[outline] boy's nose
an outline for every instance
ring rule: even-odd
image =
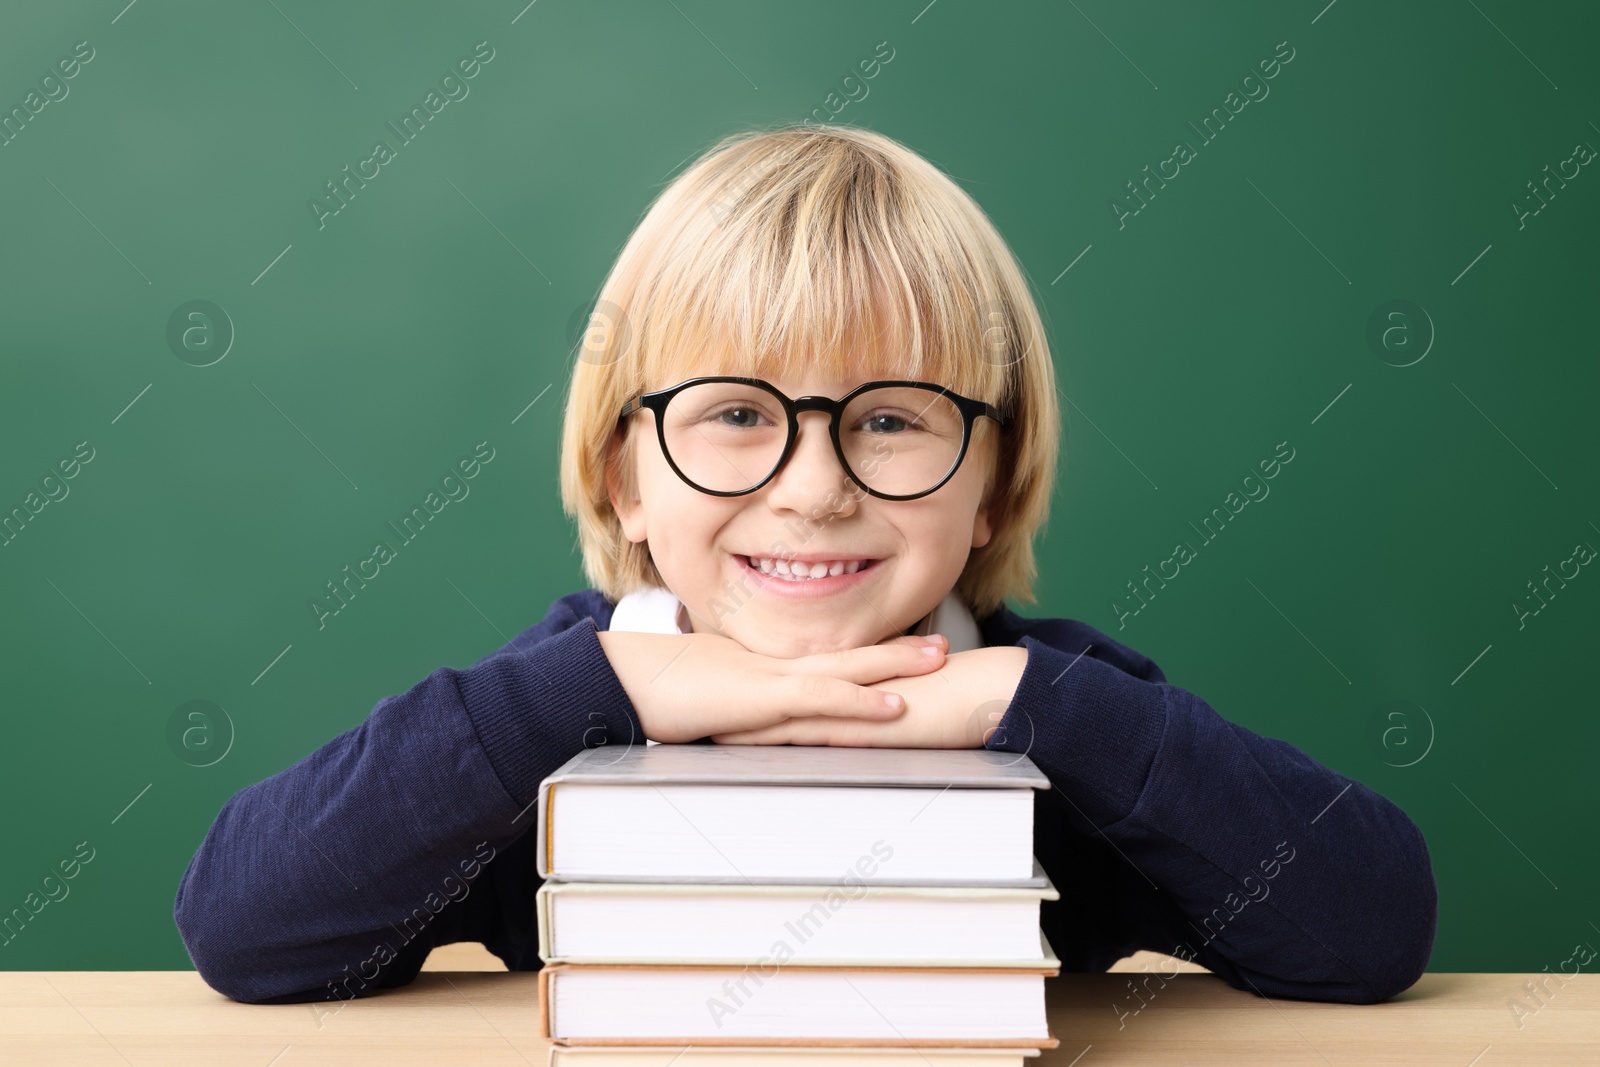
[[[774,508],[792,510],[807,517],[823,511],[834,517],[843,517],[853,512],[861,492],[853,483],[834,450],[828,431],[828,415],[823,412],[803,412],[797,416],[798,431],[794,446],[788,460],[766,487],[769,505]]]

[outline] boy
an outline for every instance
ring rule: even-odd
[[[1006,595],[1032,602],[1033,540],[1047,516],[1059,431],[1048,345],[1025,281],[1003,241],[974,202],[927,161],[882,135],[831,124],[732,136],[714,147],[662,192],[624,248],[599,295],[612,329],[591,331],[573,371],[562,443],[561,488],[593,587],[557,599],[541,622],[466,670],[440,668],[292,767],[235,795],[223,808],[180,883],[174,917],[202,977],[231,998],[255,1002],[342,1000],[411,981],[435,945],[480,940],[512,969],[537,969],[531,812],[540,780],[582,748],[666,742],[978,747],[1028,754],[1053,784],[1035,795],[1035,853],[1062,894],[1040,917],[1064,970],[1101,970],[1138,948],[1198,961],[1236,987],[1271,996],[1375,1003],[1412,985],[1429,960],[1436,919],[1436,890],[1423,837],[1397,806],[1285,744],[1226,722],[1197,696],[1170,685],[1152,661],[1078,621],[1021,618],[1003,605]]]

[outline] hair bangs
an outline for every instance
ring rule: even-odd
[[[994,338],[973,295],[987,287],[966,257],[931,257],[901,211],[888,209],[877,181],[839,166],[820,172],[801,168],[782,182],[751,183],[731,168],[721,183],[706,183],[690,208],[721,216],[712,231],[684,226],[674,235],[678,244],[659,257],[660,271],[641,295],[644,342],[638,357],[639,388],[662,388],[694,376],[722,374],[797,381],[814,375],[844,380],[901,379],[927,381],[1000,404],[1008,378],[984,348]]]

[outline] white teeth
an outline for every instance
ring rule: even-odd
[[[766,574],[779,576],[792,581],[806,581],[824,577],[855,573],[863,567],[867,561],[857,560],[808,563],[765,558],[747,557],[753,565]]]

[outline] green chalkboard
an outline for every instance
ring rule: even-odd
[[[542,617],[551,601],[586,584],[556,489],[559,421],[577,330],[609,264],[647,204],[684,163],[727,132],[807,116],[882,130],[947,170],[988,211],[1028,272],[1049,329],[1068,428],[1034,614],[1078,617],[1140,650],[1233,722],[1291,743],[1397,801],[1425,830],[1441,891],[1434,970],[1553,970],[1578,941],[1599,942],[1592,779],[1600,722],[1585,669],[1600,634],[1600,578],[1585,563],[1600,539],[1592,412],[1600,380],[1592,331],[1600,196],[1596,12],[1586,5],[1285,3],[876,3],[353,3],[70,2],[0,13],[0,195],[0,514],[15,516],[0,546],[1,915],[67,862],[77,877],[0,948],[5,969],[188,967],[170,912],[178,879],[218,809],[233,792],[294,762],[439,665],[467,665]],[[463,460],[478,457],[471,487],[335,616],[319,621],[307,605]],[[476,71],[418,134],[405,118],[463,62]],[[1294,456],[1254,498],[1244,478],[1281,451]],[[893,55],[868,82],[843,80],[883,43]],[[369,176],[339,203],[326,186],[355,171]]]

